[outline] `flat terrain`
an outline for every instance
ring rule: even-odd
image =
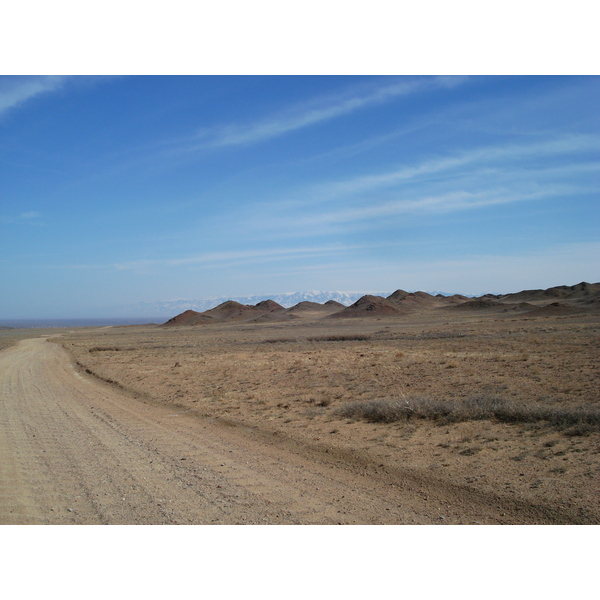
[[[168,327],[146,326],[84,329],[25,340],[0,352],[1,443],[0,450],[0,523],[456,524],[543,523],[600,523],[600,435],[594,420],[549,422],[542,418],[503,419],[475,414],[379,419],[360,409],[376,401],[418,406],[418,402],[507,402],[510,407],[545,407],[551,411],[596,414],[600,406],[598,394],[600,316],[592,311],[532,316],[484,310],[456,311],[434,308],[407,315],[337,319],[309,312],[286,322],[228,322]]]

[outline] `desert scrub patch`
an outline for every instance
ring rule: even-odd
[[[460,455],[469,456],[475,455],[476,454],[481,451],[481,447],[471,447],[459,452]]]
[[[102,352],[130,352],[138,350],[142,350],[140,348],[132,347],[110,346],[93,346],[88,351],[89,353]]]
[[[306,339],[311,342],[328,342],[351,341],[366,341],[372,338],[370,335],[356,334],[349,334],[345,335],[325,335],[309,337]]]
[[[100,352],[114,351],[115,352],[122,351],[122,347],[108,347],[96,346],[89,349],[89,353]]]
[[[560,429],[570,428],[569,435],[587,435],[594,431],[600,431],[600,408],[596,406],[557,407],[518,403],[489,393],[464,399],[439,400],[427,398],[416,398],[396,400],[378,400],[349,402],[334,411],[340,417],[387,423],[417,419],[427,419],[437,421],[443,424],[486,419],[509,423],[521,423],[532,424],[546,422]]]
[[[304,415],[310,419],[312,419],[316,417],[321,417],[325,415],[326,413],[326,409],[322,407],[316,408],[310,407],[312,408],[309,408],[304,411]]]
[[[362,402],[360,401],[349,402],[335,411],[341,416],[345,418],[357,418],[366,420],[372,422],[387,422],[406,421],[414,416],[414,409],[406,400],[374,400]]]

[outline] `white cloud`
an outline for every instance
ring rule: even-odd
[[[263,203],[245,217],[246,232],[249,224],[258,232],[271,231],[271,238],[339,233],[341,228],[371,227],[379,220],[404,215],[431,215],[478,209],[489,206],[541,200],[558,196],[571,197],[576,194],[597,193],[597,187],[588,175],[597,171],[598,163],[590,153],[600,151],[600,137],[592,135],[576,135],[552,139],[544,142],[490,146],[438,157],[384,172],[313,185],[288,198]]]
[[[399,97],[428,90],[453,87],[463,83],[464,77],[436,77],[430,78],[404,80],[364,90],[326,98],[321,98],[294,108],[280,114],[249,125],[233,125],[200,131],[198,137],[205,140],[199,147],[214,147],[231,146],[254,143],[277,137],[296,130],[345,115],[360,109],[388,102]]]
[[[0,78],[0,116],[12,109],[41,94],[56,91],[64,85],[66,78],[61,76],[42,76],[38,77],[10,77]]]
[[[39,219],[43,216],[41,212],[35,211],[27,211],[15,216],[0,215],[0,223],[9,224],[23,222],[31,222],[35,221]]]
[[[28,212],[21,213],[19,217],[21,219],[28,220],[41,218],[42,214],[40,212],[34,211],[26,211]]]
[[[592,135],[579,135],[575,136],[567,136],[545,142],[537,142],[533,144],[527,144],[483,147],[451,156],[429,160],[413,166],[405,166],[388,172],[358,177],[342,181],[319,185],[313,188],[313,194],[323,198],[366,192],[379,188],[390,186],[428,175],[451,171],[477,163],[498,165],[505,161],[509,161],[518,165],[525,159],[600,150],[600,137]],[[577,168],[576,164],[571,168]]]
[[[263,239],[289,239],[296,237],[332,235],[359,229],[371,229],[381,224],[385,220],[389,221],[407,216],[427,217],[482,209],[488,207],[539,201],[562,196],[569,197],[575,194],[598,191],[580,184],[567,184],[547,182],[541,183],[528,180],[504,182],[501,177],[487,186],[483,185],[477,189],[468,189],[460,185],[454,185],[454,190],[443,193],[423,191],[419,193],[399,190],[386,198],[371,197],[352,205],[348,202],[338,203],[326,210],[319,210],[313,207],[309,210],[295,205],[268,208],[244,221],[243,228],[245,232],[254,231]]]
[[[144,270],[155,267],[172,267],[188,265],[207,266],[229,264],[240,264],[244,262],[262,262],[276,260],[283,258],[289,259],[297,256],[308,257],[344,252],[363,247],[361,246],[348,246],[337,245],[333,246],[286,248],[274,248],[255,250],[224,252],[211,252],[193,256],[165,259],[145,259],[120,263],[113,266],[120,270]]]

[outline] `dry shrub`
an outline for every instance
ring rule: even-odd
[[[307,340],[313,342],[331,341],[335,342],[342,341],[366,341],[372,338],[370,335],[354,334],[347,335],[327,335],[308,337]]]
[[[133,347],[105,346],[93,346],[88,351],[89,353],[102,352],[112,352],[129,351],[133,351],[137,349]]]
[[[89,353],[100,352],[115,351],[119,351],[123,350],[119,347],[106,347],[96,346],[89,349]]]
[[[363,402],[357,401],[348,403],[338,409],[338,414],[343,417],[348,418],[361,418],[371,422],[393,422],[403,420],[408,420],[411,416],[409,407],[405,402],[394,400],[374,400],[372,401]]]
[[[475,420],[493,419],[509,423],[533,423],[545,421],[561,429],[571,427],[572,435],[583,435],[600,430],[600,408],[594,405],[574,407],[556,407],[533,404],[520,404],[495,395],[486,394],[461,400],[449,400],[445,401],[426,398],[417,398],[398,400],[376,400],[363,402],[359,401],[347,403],[335,412],[343,418],[360,418],[372,422],[388,422],[407,421],[411,419],[429,419],[443,423],[461,422]]]

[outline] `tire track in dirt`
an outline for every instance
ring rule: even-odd
[[[499,498],[462,490],[424,475],[412,476],[407,472],[378,471],[338,452],[320,451],[246,427],[231,427],[183,410],[140,399],[77,373],[63,348],[44,339],[28,339],[0,353],[0,523],[81,524],[363,524],[502,523],[570,522],[568,515],[554,515],[544,508],[506,502]]]

